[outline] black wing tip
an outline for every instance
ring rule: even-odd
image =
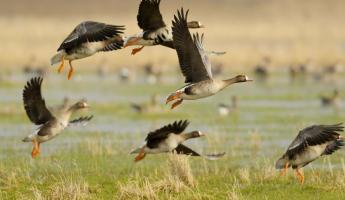
[[[29,80],[27,81],[25,86],[24,87],[23,94],[27,92],[26,91],[32,88],[40,88],[41,86],[43,81],[43,77],[39,76],[37,77],[33,77]]]

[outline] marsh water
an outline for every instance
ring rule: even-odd
[[[147,133],[165,124],[176,120],[187,119],[191,122],[188,130],[199,130],[206,133],[207,137],[189,141],[188,145],[200,152],[212,151],[225,151],[230,156],[237,157],[236,163],[250,162],[244,155],[256,155],[268,157],[282,154],[299,130],[307,126],[315,124],[332,124],[345,121],[344,102],[341,98],[345,91],[343,74],[327,75],[321,79],[317,79],[311,75],[304,75],[295,80],[291,80],[287,70],[277,70],[270,73],[267,78],[262,79],[249,72],[249,76],[253,77],[254,82],[236,84],[224,90],[215,96],[195,101],[186,101],[174,110],[170,110],[169,105],[165,105],[165,98],[173,91],[183,86],[183,81],[180,74],[164,74],[160,83],[149,84],[143,74],[139,78],[127,82],[120,79],[115,72],[100,76],[95,73],[77,73],[73,80],[67,81],[65,75],[58,75],[52,72],[44,78],[42,92],[47,104],[53,106],[61,103],[64,97],[68,97],[72,102],[86,97],[90,105],[89,109],[76,114],[75,118],[82,115],[94,115],[94,119],[85,126],[70,126],[58,137],[42,145],[42,156],[46,156],[56,152],[67,151],[82,142],[96,140],[103,144],[119,148],[126,152],[143,142]],[[2,157],[10,153],[18,157],[29,156],[33,145],[20,141],[28,134],[34,131],[36,127],[31,124],[25,113],[22,102],[22,91],[25,84],[34,74],[13,73],[8,75],[3,75],[0,84],[0,149]],[[151,95],[158,95],[157,109],[152,112],[138,113],[130,107],[132,103],[149,104]],[[338,89],[341,95],[337,106],[322,107],[320,98],[321,95],[331,96],[334,89]],[[234,95],[238,98],[238,107],[227,116],[220,116],[218,112],[218,105],[222,103],[231,105],[231,99]],[[223,75],[234,76],[236,72],[227,72]],[[343,151],[339,154],[345,155]]]

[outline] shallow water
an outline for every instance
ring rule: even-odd
[[[88,111],[84,111],[76,116],[94,114],[94,119],[86,126],[70,127],[57,138],[44,144],[45,154],[68,149],[81,142],[96,135],[100,138],[105,137],[113,141],[106,141],[112,145],[122,145],[129,151],[136,145],[141,144],[148,132],[174,120],[187,119],[191,121],[190,130],[197,129],[208,133],[207,139],[194,140],[187,143],[201,151],[216,147],[221,151],[230,151],[237,146],[241,146],[239,151],[235,151],[238,155],[251,153],[256,144],[260,156],[271,156],[284,151],[293,138],[301,128],[314,124],[327,124],[345,121],[344,100],[342,100],[340,109],[321,107],[319,98],[321,94],[331,94],[334,87],[338,88],[342,96],[345,92],[345,80],[340,75],[335,82],[327,83],[315,81],[311,79],[291,84],[285,71],[278,71],[265,82],[258,82],[238,84],[228,88],[215,96],[203,100],[186,102],[172,112],[164,102],[167,95],[183,85],[183,82],[175,82],[181,79],[167,76],[162,80],[169,80],[157,85],[146,84],[144,78],[130,83],[123,83],[114,75],[103,77],[91,74],[80,74],[71,81],[67,81],[65,76],[52,74],[45,78],[42,91],[47,103],[51,105],[58,104],[66,95],[74,101],[83,98],[87,98],[91,107]],[[0,84],[0,115],[1,119],[0,124],[0,150],[6,153],[8,148],[20,151],[30,151],[31,144],[23,144],[20,140],[35,129],[25,115],[22,103],[22,89],[29,76],[21,75],[12,75]],[[158,94],[161,110],[156,113],[137,114],[130,107],[130,102],[143,103],[148,103],[152,94]],[[238,95],[239,103],[237,111],[223,118],[218,115],[217,107],[219,103],[231,104],[231,95]],[[278,151],[271,151],[274,147]]]

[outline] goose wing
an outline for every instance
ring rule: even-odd
[[[161,128],[149,133],[146,138],[147,144],[148,147],[153,148],[157,146],[160,142],[167,138],[169,134],[173,133],[175,134],[179,134],[183,132],[189,124],[190,123],[186,120],[182,120],[178,121],[173,122],[175,123],[169,124]]]
[[[212,154],[202,155],[198,153],[186,146],[182,144],[180,144],[176,147],[175,151],[179,154],[184,154],[192,156],[200,156],[210,160],[215,160],[219,158],[224,156],[225,154],[225,152],[221,153]]]
[[[137,18],[138,26],[145,31],[151,30],[150,31],[159,29],[166,26],[164,22],[161,14],[159,9],[160,1],[162,0],[142,0],[139,6],[139,8]]]
[[[202,44],[203,36],[199,38],[199,34],[195,34],[192,38],[187,25],[188,9],[186,13],[185,13],[182,7],[174,17],[173,26],[172,28],[174,45],[177,53],[182,73],[186,78],[185,83],[193,83],[198,82],[212,78],[211,67],[207,54],[204,49]]]
[[[344,128],[341,123],[340,124],[328,125],[314,125],[306,128],[300,131],[299,133],[292,143],[290,144],[286,153],[289,157],[295,157],[293,156],[305,150],[308,146],[320,145],[330,141],[332,141],[340,138],[340,134],[337,132],[343,131]]]
[[[58,51],[63,49],[67,50],[72,49],[82,44],[82,43],[91,42],[96,42],[103,41],[107,40],[116,36],[120,36],[123,32],[124,28],[124,26],[120,26],[110,25],[103,23],[91,21],[84,21],[75,27],[75,28],[62,43],[58,49]],[[117,39],[121,40],[121,38],[120,37]]]
[[[44,78],[38,77],[30,79],[24,88],[23,93],[23,97],[24,107],[28,117],[29,117],[30,121],[36,124],[36,125],[40,125],[45,123],[51,119],[54,118],[50,111],[49,111],[43,98],[41,94],[41,87],[43,79]]]
[[[79,124],[86,125],[93,117],[93,115],[89,116],[87,116],[76,118],[78,119],[74,119],[70,121],[69,120],[69,125]]]

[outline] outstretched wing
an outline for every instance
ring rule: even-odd
[[[161,128],[149,133],[146,138],[147,144],[148,147],[153,148],[161,141],[167,138],[169,134],[173,133],[175,134],[179,134],[183,132],[189,124],[190,123],[186,120],[183,120],[179,121],[175,121],[173,124],[169,124]]]
[[[137,16],[138,26],[145,31],[152,30],[156,30],[158,29],[166,26],[164,22],[161,14],[159,9],[159,5],[161,0],[142,0],[139,6],[138,14]]]
[[[187,20],[189,9],[185,14],[183,9],[183,7],[174,17],[173,25],[172,29],[174,45],[177,53],[182,73],[186,78],[185,82],[188,83],[198,82],[212,78],[211,67],[206,54],[203,48],[202,43],[202,39],[198,35],[194,35],[194,40],[193,40],[188,28],[187,24]]]
[[[340,124],[330,125],[314,125],[306,128],[300,131],[298,135],[291,144],[290,144],[286,153],[290,158],[304,150],[309,146],[319,145],[331,141],[338,139],[339,139],[340,135],[338,132],[343,130],[344,128],[341,123]]]
[[[24,88],[23,93],[23,97],[24,107],[26,111],[27,115],[31,121],[37,125],[40,125],[45,123],[51,119],[53,118],[53,116],[50,111],[49,111],[41,94],[41,86],[43,79],[44,78],[38,77],[30,79]]]
[[[123,30],[125,30],[124,26],[120,26],[110,25],[103,23],[91,21],[85,21],[76,26],[75,28],[69,35],[62,43],[58,49],[58,51],[63,49],[67,50],[72,49],[86,42],[97,42],[107,40],[116,36],[121,36],[119,35],[123,33]]]
[[[76,124],[80,124],[84,125],[88,122],[93,118],[93,115],[89,116],[86,116],[82,117],[69,121],[69,124],[74,124],[72,125]]]
[[[198,153],[186,146],[182,144],[180,144],[176,147],[175,151],[179,154],[183,154],[193,156],[200,156],[207,159],[212,160],[214,160],[219,159],[219,158],[224,156],[225,154],[225,152],[220,153],[212,154],[203,155]]]

